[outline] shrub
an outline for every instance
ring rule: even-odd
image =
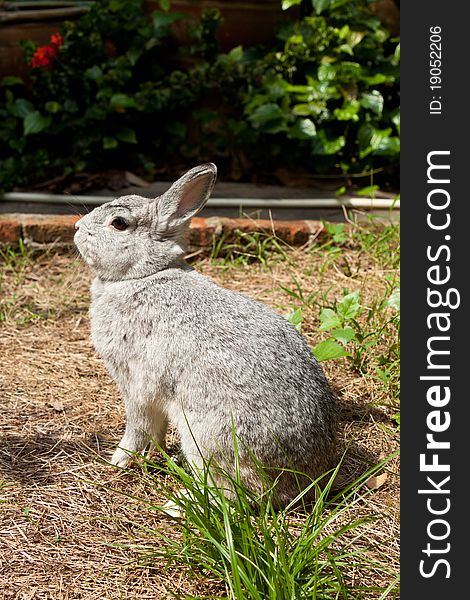
[[[313,0],[314,12],[280,29],[272,49],[237,47],[227,54],[218,53],[215,32],[221,16],[213,9],[205,11],[199,23],[191,29],[192,41],[186,48],[177,48],[169,35],[169,26],[187,15],[159,10],[149,19],[142,12],[142,0],[103,0],[75,23],[66,23],[46,47],[38,48],[31,42],[24,42],[25,59],[31,67],[29,87],[16,77],[5,77],[0,83],[0,187],[9,189],[57,175],[112,167],[141,170],[150,176],[175,161],[189,165],[202,160],[215,160],[235,178],[261,172],[273,173],[278,166],[302,167],[310,172],[350,176],[382,172],[384,182],[396,183],[399,146],[399,102],[398,98],[399,46],[370,12],[365,1]],[[184,58],[186,68],[177,68]],[[299,2],[284,1],[285,6]]]

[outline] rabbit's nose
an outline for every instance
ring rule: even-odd
[[[81,219],[79,219],[75,224],[74,226],[76,230],[78,230],[80,226],[80,223]]]

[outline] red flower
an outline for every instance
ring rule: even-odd
[[[31,67],[36,68],[45,67],[50,65],[52,56],[49,45],[45,47],[38,47],[35,52],[32,59],[31,63]]]
[[[36,68],[47,67],[51,65],[52,59],[56,57],[58,53],[59,49],[63,44],[63,39],[59,32],[51,35],[50,41],[51,41],[50,45],[37,48],[33,56],[31,63],[31,67]]]
[[[52,34],[50,39],[51,43],[51,46],[58,48],[64,44],[63,39],[59,32]]]

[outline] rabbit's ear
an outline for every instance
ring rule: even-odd
[[[201,210],[209,198],[215,183],[217,172],[216,166],[212,163],[207,163],[193,168],[186,173],[179,179],[157,200],[158,222],[158,226],[167,229],[173,229],[183,224],[188,221]]]

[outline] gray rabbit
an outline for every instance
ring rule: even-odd
[[[256,463],[263,465],[274,478],[283,470],[277,490],[280,505],[289,501],[299,493],[298,477],[287,470],[293,470],[314,478],[326,472],[335,461],[335,400],[323,372],[305,341],[292,324],[262,304],[235,292],[222,288],[184,262],[186,232],[191,218],[203,208],[214,186],[217,170],[211,162],[191,169],[158,198],[151,200],[134,195],[124,196],[98,207],[76,222],[75,244],[96,276],[92,284],[91,322],[92,340],[124,398],[127,421],[124,435],[111,460],[113,465],[126,466],[133,458],[129,453],[142,453],[149,445],[149,436],[163,446],[169,420],[175,425],[181,438],[181,448],[189,464],[201,469],[205,459],[233,473],[234,455],[234,432],[237,440],[241,479],[254,490],[261,490],[262,484]]]

